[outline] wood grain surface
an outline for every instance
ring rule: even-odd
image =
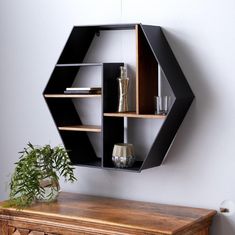
[[[58,127],[59,130],[70,131],[78,131],[93,132],[101,132],[101,126],[93,125],[75,125],[71,126],[64,126]]]
[[[64,234],[68,235],[77,234],[151,234],[187,234],[204,235],[208,234],[210,224],[216,211],[212,210],[159,204],[153,203],[124,200],[101,197],[69,193],[61,193],[56,203],[36,203],[32,206],[26,209],[19,211],[13,208],[3,208],[0,202],[0,220],[3,223],[7,221],[8,225],[12,227],[14,231],[21,229],[27,229],[30,231],[45,232],[45,234]]]
[[[115,112],[117,113],[104,113],[104,116],[115,117],[126,117],[137,118],[154,119],[165,119],[166,117],[165,115],[161,115],[149,114],[138,114],[135,112],[125,112],[121,113]]]

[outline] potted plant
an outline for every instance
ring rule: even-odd
[[[64,177],[66,181],[73,182],[76,180],[71,163],[66,150],[61,146],[57,146],[53,148],[49,145],[42,146],[35,146],[30,143],[28,143],[26,148],[22,152],[19,161],[15,163],[16,167],[14,172],[11,178],[10,187],[10,198],[8,201],[8,206],[13,206],[18,208],[22,208],[30,205],[37,200],[42,201],[51,201],[56,199],[60,189],[59,184],[59,176]]]

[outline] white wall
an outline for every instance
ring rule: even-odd
[[[235,121],[234,92],[235,30],[234,26],[235,18],[235,1],[231,0],[218,1],[206,0],[189,1],[185,0],[172,1],[160,0],[123,0],[122,5],[120,0],[111,0],[62,1],[0,0],[0,111],[0,147],[1,151],[0,172],[0,200],[5,199],[7,195],[5,186],[14,167],[13,163],[19,158],[17,154],[29,140],[35,144],[41,144],[50,143],[54,145],[61,142],[47,107],[42,97],[42,92],[46,84],[71,29],[72,25],[89,24],[104,24],[126,22],[138,22],[162,26],[172,48],[196,96],[195,100],[181,127],[165,162],[161,167],[149,169],[140,174],[116,172],[85,168],[76,168],[76,174],[79,179],[75,185],[62,184],[63,190],[156,202],[218,209],[220,203],[226,199],[235,200],[235,190],[234,186],[235,150],[234,146],[235,134]],[[219,215],[214,222],[211,234],[218,235],[230,235],[235,234],[235,216],[227,217]]]

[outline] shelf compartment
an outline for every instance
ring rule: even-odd
[[[158,65],[148,41],[148,40],[141,29],[140,25],[136,25],[137,54],[136,77],[136,110],[138,114],[148,114],[154,112],[154,98],[157,94],[158,86],[157,80],[158,70]]]
[[[93,125],[73,125],[69,126],[62,126],[58,127],[59,130],[66,131],[78,131],[93,132],[101,132],[102,128],[101,130],[101,126]]]
[[[112,113],[104,113],[104,116],[111,117],[122,117],[137,118],[141,118],[158,119],[165,119],[166,117],[165,115],[161,115],[149,114],[138,114],[135,112],[125,112],[121,113],[119,112],[116,112]]]
[[[47,98],[96,98],[101,97],[101,94],[44,94],[44,97]]]
[[[93,163],[100,159],[97,156],[93,146],[89,138],[88,137],[88,132],[80,131],[59,131],[59,133],[62,138],[65,147],[67,151],[72,163],[75,165],[85,164],[86,165],[98,165]],[[101,165],[101,160],[100,162],[100,167]]]

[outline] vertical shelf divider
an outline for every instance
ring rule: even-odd
[[[112,152],[114,144],[118,143],[123,142],[124,134],[124,117],[115,117],[117,118],[110,117],[106,117],[103,115],[103,144],[103,167],[109,167],[113,166],[112,161]],[[102,101],[103,105],[103,113],[108,112],[116,112],[118,107],[118,84],[117,79],[120,74],[120,66],[125,65],[122,63],[104,63],[103,68],[103,97]]]
[[[136,114],[139,114],[139,26],[137,25],[135,26],[136,42]]]

